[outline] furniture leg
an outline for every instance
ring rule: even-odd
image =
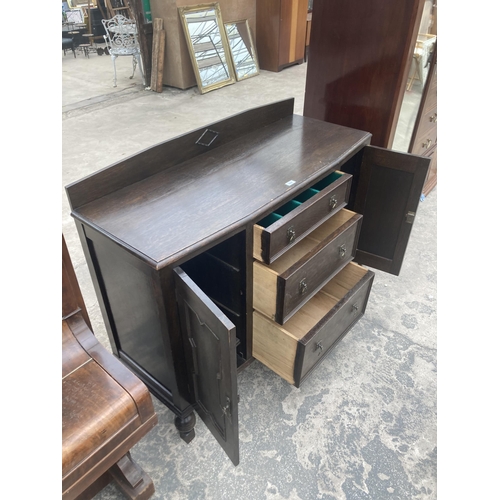
[[[195,436],[195,431],[194,429],[196,421],[196,417],[193,411],[187,417],[183,418],[176,416],[175,421],[175,425],[180,434],[181,439],[183,439],[187,443],[191,442]]]
[[[113,61],[114,77],[114,87],[118,86],[117,85],[116,65],[116,60],[117,56],[115,55],[111,55],[112,63]]]
[[[129,452],[108,470],[122,492],[132,500],[145,500],[150,498],[155,491],[153,482],[149,476],[138,464],[133,461]]]
[[[134,55],[132,58],[133,71],[131,76],[130,79],[133,79],[134,76],[137,63],[136,57]]]
[[[137,57],[137,62],[141,76],[143,85],[145,86],[146,84],[144,75],[142,67],[141,59],[141,55],[139,54]]]

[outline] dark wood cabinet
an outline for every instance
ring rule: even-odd
[[[425,82],[424,75],[432,74],[427,65],[429,48],[436,40],[436,16],[437,2],[429,0],[376,0],[369,2],[361,0],[315,0],[309,48],[304,107],[304,116],[310,117],[367,131],[372,133],[372,145],[431,157],[433,162],[424,190],[425,195],[436,185],[436,128],[433,120],[437,119],[437,109],[431,102],[433,97],[435,106],[436,84],[426,85],[427,103],[425,97],[420,101]],[[416,83],[411,93],[412,82]]]
[[[239,114],[152,147],[70,185],[66,189],[114,353],[145,382],[153,394],[176,414],[176,427],[188,443],[194,436],[195,409],[235,464],[239,462],[237,374],[256,358],[298,387],[362,315],[367,304],[374,275],[363,263],[398,275],[430,159],[371,147],[369,133],[293,114],[293,98]]]
[[[418,31],[418,25],[423,10],[424,0],[375,0],[368,2],[361,0],[314,0],[313,15],[309,49],[304,108],[304,116],[315,118],[372,132],[372,144],[381,147],[390,147],[394,136]]]

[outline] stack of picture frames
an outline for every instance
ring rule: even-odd
[[[229,22],[223,23],[219,3],[201,5],[178,8],[197,82],[200,93],[205,93],[259,74],[259,68],[248,20]]]

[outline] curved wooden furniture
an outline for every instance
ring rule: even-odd
[[[149,476],[132,460],[129,451],[157,422],[151,397],[145,385],[129,370],[102,346],[94,336],[66,245],[63,237],[62,298],[62,498],[66,500],[91,498],[113,479],[128,498],[147,499],[154,493],[154,486]]]
[[[176,426],[187,443],[194,435],[195,410],[236,466],[239,460],[237,373],[257,359],[298,388],[365,311],[374,273],[362,265],[399,275],[430,159],[371,147],[369,133],[293,114],[293,98],[243,112],[156,145],[65,187],[114,354],[146,383],[151,392],[176,414]]]

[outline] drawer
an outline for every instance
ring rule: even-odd
[[[295,245],[327,219],[347,205],[349,198],[352,176],[336,170],[308,189],[301,192],[290,201],[279,207],[254,226],[254,239],[253,258],[268,264],[275,260],[290,248]]]
[[[429,134],[432,130],[436,128],[437,118],[437,107],[435,106],[428,110],[422,117],[419,124],[417,132],[417,137],[425,136]],[[421,144],[418,145],[421,147]]]
[[[253,312],[253,356],[284,379],[298,387],[324,357],[361,317],[364,313],[375,273],[352,262],[336,275],[283,326],[276,323],[257,311]]]
[[[416,141],[412,149],[412,153],[419,155],[426,156],[428,151],[432,148],[437,144],[437,128],[434,124],[434,127],[430,129],[427,133],[420,136]]]
[[[431,81],[426,99],[425,108],[426,111],[432,108],[437,106],[437,78],[436,74],[434,74]]]
[[[343,209],[331,217],[316,229],[271,264],[267,265],[254,260],[253,269],[253,308],[282,325],[328,281],[354,258],[361,225],[362,215]]]

